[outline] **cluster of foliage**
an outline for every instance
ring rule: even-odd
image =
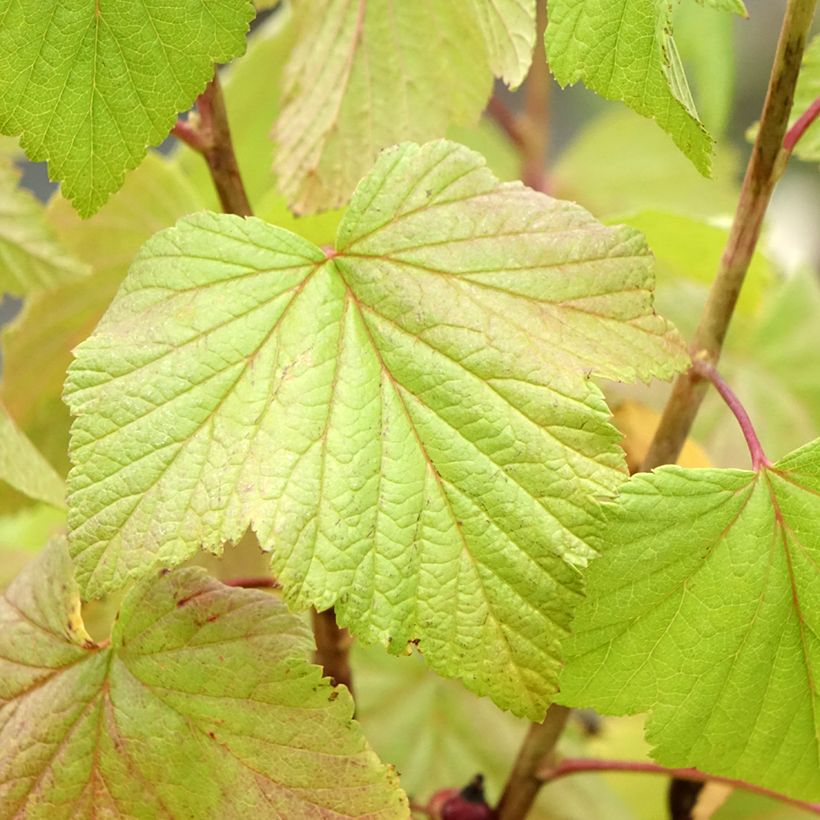
[[[561,705],[615,715],[645,714],[652,758],[805,801],[820,800],[820,442],[820,374],[815,366],[820,289],[811,272],[783,278],[761,251],[753,256],[720,367],[742,396],[773,463],[752,446],[753,469],[737,469],[746,455],[741,429],[715,392],[708,397],[680,464],[636,474],[667,392],[657,385],[689,370],[691,338],[729,232],[725,221],[738,200],[737,157],[722,141],[732,101],[731,14],[746,14],[741,0],[684,1],[552,0],[543,43],[535,0],[403,2],[176,0],[0,0],[0,172],[0,288],[25,299],[21,315],[4,330],[0,426],[0,551],[0,811],[1,817],[407,817],[411,804],[482,769],[496,792],[525,725]],[[530,137],[481,118],[496,78],[516,89],[544,44],[552,75],[635,109],[606,112],[582,131],[549,171],[549,195],[518,181]],[[357,702],[310,661],[314,642],[304,612],[330,610],[356,639]],[[549,789],[576,816],[621,817],[615,792],[560,783]],[[62,185],[45,207],[18,185],[21,150]],[[792,122],[817,103],[820,38],[805,51]],[[820,127],[813,125],[794,149],[801,160],[820,162]],[[243,589],[242,578],[270,574],[277,590]],[[789,0],[787,16],[811,18],[814,2]],[[181,138],[168,156],[148,151],[172,132]],[[233,134],[218,125],[222,85]],[[701,121],[683,66],[694,76]],[[229,205],[238,188],[249,208]]]

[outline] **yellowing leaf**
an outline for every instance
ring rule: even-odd
[[[150,580],[131,591],[123,602],[109,646],[97,645],[88,636],[80,616],[80,602],[65,546],[57,541],[11,585],[0,602],[0,811],[3,816],[46,816],[50,818],[137,817],[321,817],[404,818],[409,811],[393,772],[379,763],[351,718],[354,704],[346,690],[333,688],[305,658],[313,643],[308,632],[276,599],[262,592],[228,588],[197,569],[179,570]]]
[[[294,4],[298,41],[287,67],[283,109],[275,127],[277,145],[276,167],[282,192],[297,213],[342,206],[381,149],[405,139],[420,141],[445,135],[448,125],[475,123],[489,95],[494,73],[514,86],[521,82],[529,66],[535,37],[535,0],[481,0],[386,3],[381,0],[298,0]]]
[[[273,550],[273,570],[294,605],[336,606],[337,617],[360,637],[401,649],[417,638],[429,664],[506,707],[533,716],[541,715],[555,686],[560,644],[580,589],[577,569],[594,551],[598,495],[613,493],[623,478],[622,454],[592,373],[627,379],[671,375],[687,362],[678,335],[652,311],[650,260],[639,233],[602,226],[574,204],[554,201],[517,183],[499,185],[477,154],[443,140],[420,147],[408,143],[383,153],[342,218],[335,253],[258,220],[211,214],[194,215],[146,243],[98,330],[78,348],[65,388],[72,411],[71,544],[83,590],[95,597],[160,563],[179,563],[203,546],[215,551],[253,525],[263,546]]]
[[[711,167],[712,139],[698,118],[671,31],[671,3],[650,0],[551,0],[546,38],[549,65],[557,81],[565,87],[581,80],[592,90],[608,99],[621,100],[642,115],[656,120],[701,173],[708,175]]]
[[[0,404],[0,479],[31,498],[45,501],[57,507],[64,507],[65,487],[62,480],[29,440],[18,428],[5,409]]]
[[[160,144],[174,124],[178,112],[188,109],[213,74],[214,63],[227,61],[244,50],[246,29],[255,12],[252,0],[115,0],[77,3],[72,0],[0,0],[0,132],[21,136],[21,144],[30,160],[48,160],[51,178],[63,181],[63,193],[85,217],[97,210],[122,183],[126,172],[141,163],[148,145]]]
[[[632,477],[610,508],[602,535],[603,555],[588,572],[588,597],[577,614],[567,665],[561,679],[561,700],[567,704],[590,706],[611,714],[653,711],[646,728],[656,759],[669,766],[695,766],[708,772],[746,780],[807,800],[820,799],[820,694],[817,688],[820,666],[820,439],[761,471],[665,468]]]
[[[10,161],[0,157],[0,293],[5,292],[21,295],[52,288],[61,284],[73,282],[88,273],[87,268],[75,259],[60,246],[44,219],[42,205],[28,192],[18,187],[19,174]]]

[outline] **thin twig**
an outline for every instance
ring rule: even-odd
[[[518,117],[496,91],[491,97],[487,105],[486,112],[496,123],[506,135],[510,142],[523,152],[526,140]]]
[[[242,577],[234,578],[222,581],[225,586],[254,589],[268,588],[277,589],[281,586],[276,579],[268,576],[261,576],[257,577]]]
[[[527,816],[540,788],[544,781],[537,773],[540,767],[551,755],[568,719],[571,710],[553,703],[549,708],[543,722],[531,725],[519,751],[512,770],[507,780],[496,810],[499,820],[520,820]]]
[[[791,154],[796,145],[812,123],[820,116],[820,95],[811,104],[808,108],[795,122],[786,134],[783,143],[783,149]]]
[[[312,609],[312,624],[316,645],[315,662],[323,667],[326,676],[330,677],[336,684],[343,684],[353,694],[352,675],[349,659],[349,653],[352,642],[352,637],[347,629],[338,626],[333,608],[320,612]]]
[[[740,291],[758,240],[764,215],[775,184],[782,170],[783,145],[803,54],[817,0],[788,0],[759,128],[744,179],[736,212],[721,262],[691,347],[694,357],[717,363]],[[706,383],[693,368],[676,380],[643,466],[644,471],[676,460],[689,432],[705,393]]]
[[[577,774],[596,772],[624,772],[657,774],[676,778],[701,782],[713,781],[729,785],[735,788],[765,796],[778,801],[799,807],[812,813],[820,815],[820,803],[812,803],[799,800],[763,787],[740,780],[708,774],[692,768],[670,768],[649,762],[598,759],[566,758],[557,763],[544,765],[536,773],[544,785],[566,776]]]
[[[250,217],[252,211],[240,173],[233,146],[224,98],[217,72],[197,101],[198,117],[188,121],[178,120],[171,133],[202,155],[207,164],[224,212]]]
[[[546,0],[537,0],[537,14],[536,39],[532,62],[526,83],[522,129],[525,138],[523,153],[522,182],[532,188],[545,193],[550,191],[546,172],[547,156],[549,144],[549,110],[551,83],[547,64],[544,38],[547,20],[547,7]]]
[[[693,369],[702,377],[707,379],[712,383],[737,419],[747,443],[751,456],[753,469],[758,470],[762,467],[771,466],[771,462],[767,459],[748,413],[737,396],[723,379],[712,364],[702,359],[696,359],[693,364]]]

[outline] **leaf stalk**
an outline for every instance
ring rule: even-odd
[[[692,365],[693,369],[702,377],[710,381],[724,400],[738,421],[749,449],[754,470],[758,472],[761,468],[771,466],[771,462],[767,459],[747,411],[737,396],[720,375],[712,364],[704,360],[698,359]]]
[[[537,775],[545,785],[568,775],[602,772],[619,772],[655,774],[698,782],[717,782],[801,808],[816,815],[820,815],[820,803],[812,803],[796,799],[775,791],[740,780],[705,773],[693,768],[671,768],[650,762],[619,760],[575,758],[566,758],[556,763],[547,763],[537,770]]]
[[[746,171],[736,212],[724,252],[691,346],[694,358],[717,364],[743,282],[758,241],[764,216],[775,184],[783,170],[784,144],[798,76],[817,0],[788,0],[757,135]],[[643,465],[645,471],[677,460],[705,394],[706,382],[694,367],[677,377]]]

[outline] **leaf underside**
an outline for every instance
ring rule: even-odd
[[[128,593],[114,627],[110,648],[94,644],[84,630],[71,564],[62,542],[54,543],[19,576],[0,601],[0,810],[3,816],[63,818],[118,817],[331,817],[406,818],[406,802],[393,772],[377,761],[351,717],[353,705],[347,690],[333,688],[305,658],[313,645],[308,631],[278,600],[262,592],[227,588],[198,569],[177,570],[148,580]]]
[[[650,258],[640,235],[629,229],[605,228],[581,209],[513,184],[498,184],[478,155],[444,140],[420,147],[408,143],[385,152],[357,191],[339,227],[337,251],[326,254],[307,241],[258,220],[206,214],[192,216],[147,242],[96,332],[78,348],[65,388],[73,415],[70,496],[71,548],[84,594],[98,596],[161,563],[179,563],[203,546],[216,551],[253,525],[292,604],[329,608],[358,636],[400,650],[416,639],[431,666],[519,713],[540,716],[554,690],[562,642],[581,589],[578,569],[595,551],[599,496],[612,495],[624,478],[623,457],[599,390],[587,377],[594,372],[617,380],[669,376],[687,360],[675,331],[652,311]]]
[[[588,597],[577,615],[561,685],[562,703],[591,706],[611,715],[652,711],[646,730],[657,760],[669,766],[695,766],[711,773],[743,779],[807,800],[820,799],[820,696],[817,685],[820,663],[820,439],[758,473],[736,470],[662,468],[649,475],[637,475],[624,485],[619,501],[610,507],[601,540],[607,545],[588,573]]]
[[[370,167],[379,150],[403,140],[422,141],[445,135],[449,124],[474,124],[490,93],[494,73],[513,87],[522,81],[529,67],[535,38],[535,0],[467,0],[461,4],[445,0],[387,4],[373,0],[299,0],[294,3],[297,43],[287,67],[282,112],[273,131],[277,145],[276,166],[279,188],[296,212],[304,213],[341,206]]]
[[[21,144],[30,160],[48,160],[51,179],[63,181],[62,192],[85,217],[97,210],[122,183],[126,172],[143,160],[147,146],[158,144],[167,136],[179,111],[187,111],[213,74],[215,63],[226,62],[244,50],[246,32],[256,10],[250,0],[119,0],[81,2],[54,0],[44,6],[42,0],[0,0],[0,133],[21,135]]]
[[[697,115],[671,31],[671,5],[665,2],[646,2],[642,0],[551,0],[546,38],[546,47],[551,71],[562,87],[582,80],[586,86],[606,99],[621,100],[638,113],[656,120],[701,173],[708,176],[711,168],[712,140]]]

